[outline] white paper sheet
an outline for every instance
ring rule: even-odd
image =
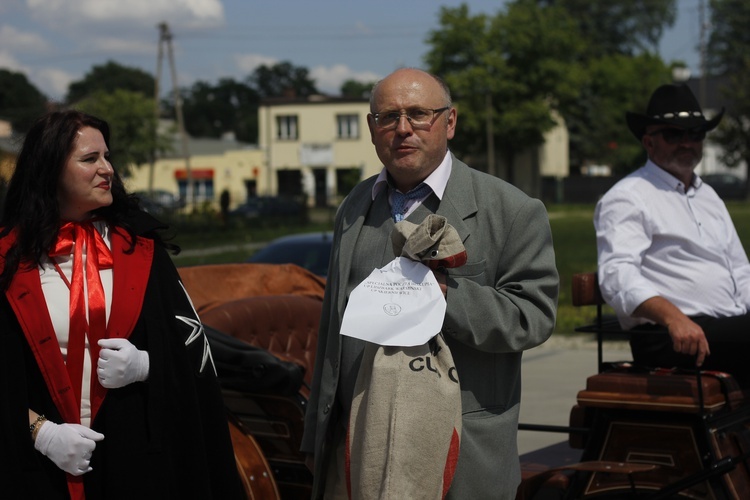
[[[423,264],[403,257],[398,257],[380,269],[376,269],[352,291],[342,321],[341,334],[382,345],[395,346],[412,346],[424,344],[441,330],[446,310],[446,301],[431,270]]]

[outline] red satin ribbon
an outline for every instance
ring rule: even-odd
[[[98,340],[106,337],[106,305],[103,287],[99,273],[100,269],[108,269],[113,267],[112,253],[90,220],[85,222],[66,222],[60,228],[57,240],[48,254],[50,258],[61,256],[68,256],[74,250],[72,281],[69,285],[70,289],[70,323],[66,366],[74,391],[78,408],[80,412],[85,345],[85,339],[88,335],[92,366],[96,366],[99,353]],[[84,293],[83,249],[85,245],[87,255],[85,274],[88,297],[88,321]],[[97,377],[91,376],[92,393],[105,389],[99,385]]]

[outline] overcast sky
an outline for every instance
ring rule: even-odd
[[[62,100],[70,82],[81,79],[92,67],[111,60],[156,74],[160,22],[166,21],[172,33],[178,84],[183,88],[198,80],[214,83],[224,76],[243,80],[259,65],[285,61],[308,68],[320,91],[336,94],[345,79],[365,81],[377,80],[400,66],[423,66],[423,57],[428,49],[424,41],[429,31],[437,27],[439,6],[456,6],[467,2],[471,13],[496,13],[505,2],[501,0],[273,0],[1,0],[0,5],[0,67],[25,73],[31,82],[53,100]],[[699,69],[699,0],[678,0],[679,17],[675,27],[666,34],[660,48],[662,57],[668,61],[678,59],[686,61],[695,75]],[[166,56],[161,71],[165,87],[173,86]]]

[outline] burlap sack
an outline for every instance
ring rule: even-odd
[[[366,344],[355,388],[346,443],[346,466],[347,489],[351,499],[387,499],[401,498],[444,499],[451,483],[459,455],[461,428],[461,398],[459,381],[450,351],[441,334],[437,334],[427,344],[411,347],[380,346],[372,343]],[[442,216],[430,215],[420,226],[404,221],[397,223],[392,236],[395,254],[419,260],[428,265],[448,267],[463,264],[466,260],[465,250],[455,230]]]
[[[349,499],[442,499],[447,492],[454,474],[459,452],[461,427],[461,406],[459,382],[450,352],[441,335],[437,336],[427,344],[413,347],[390,347],[367,343],[355,390],[347,439],[348,452],[346,459]]]
[[[466,263],[467,257],[465,248],[456,230],[448,223],[445,217],[434,214],[430,214],[418,225],[405,220],[397,223],[391,237],[395,255],[409,258],[423,263],[432,269],[440,267],[449,268],[459,267]]]

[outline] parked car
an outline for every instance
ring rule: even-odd
[[[165,190],[156,190],[150,191],[138,191],[134,193],[139,199],[141,207],[146,211],[157,217],[171,214],[184,207],[186,202],[180,196]]]
[[[278,216],[285,217],[304,216],[306,211],[306,207],[303,202],[295,198],[289,197],[259,196],[250,198],[245,202],[229,212],[230,217],[238,217],[251,219],[266,216]]]
[[[732,174],[720,173],[715,174],[708,174],[701,176],[701,179],[712,187],[723,200],[744,200],[746,197],[746,190],[744,181],[738,177]]]
[[[317,232],[315,233],[303,233],[282,237],[274,240],[251,256],[246,262],[279,264],[290,263],[295,264],[323,277],[327,276],[332,243],[332,232]]]

